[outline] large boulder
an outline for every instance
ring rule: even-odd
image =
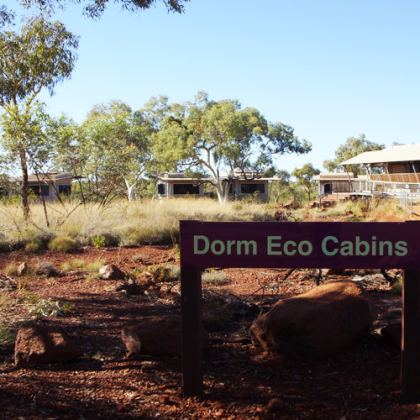
[[[362,297],[360,288],[354,283],[350,281],[336,281],[326,283],[300,295],[278,301],[269,312],[258,317],[251,326],[250,331],[254,338],[261,346],[265,352],[273,354],[291,354],[302,353],[318,355],[326,355],[335,354],[357,343],[363,335],[369,331],[372,323],[369,304],[367,300]]]
[[[110,280],[121,280],[125,278],[126,274],[119,268],[115,265],[111,264],[109,264],[102,266],[99,270],[99,276],[101,279]]]
[[[82,355],[80,348],[74,343],[72,339],[63,332],[41,325],[34,324],[30,326],[21,327],[18,331],[15,344],[15,350],[14,355],[15,365],[19,367],[33,366],[50,363],[63,363],[71,361]]]
[[[122,329],[121,334],[122,341],[127,351],[127,358],[135,358],[142,354],[155,356],[166,355],[172,356],[181,354],[182,337],[181,324],[181,316],[169,315],[171,316],[152,316],[139,319],[136,324],[127,326]],[[203,329],[202,334],[204,348],[207,344],[208,339],[206,333]]]

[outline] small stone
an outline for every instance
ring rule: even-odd
[[[126,274],[120,269],[116,266],[112,264],[102,266],[99,270],[99,276],[101,279],[108,280],[120,280],[125,278]]]
[[[60,270],[55,267],[54,265],[47,261],[41,261],[37,266],[35,270],[35,274],[48,277],[57,277],[61,275],[61,274]]]

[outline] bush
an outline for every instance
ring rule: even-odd
[[[231,281],[227,278],[226,274],[222,271],[210,271],[208,272],[204,272],[202,275],[202,281],[204,285],[217,286],[221,286],[225,285],[230,284]]]
[[[49,242],[48,248],[53,251],[70,252],[76,251],[78,247],[78,243],[73,239],[67,236],[57,236]]]
[[[119,242],[119,238],[117,236],[110,234],[99,234],[97,235],[93,235],[90,239],[90,243],[93,247],[97,248],[118,246]]]
[[[36,303],[34,303],[28,314],[39,318],[46,317],[65,316],[71,313],[75,310],[74,304],[68,302],[64,302],[56,301],[49,299],[44,299],[40,298]]]
[[[45,249],[45,247],[44,243],[40,240],[32,240],[26,243],[24,248],[26,253],[30,254],[35,253],[37,253]]]
[[[3,270],[6,275],[11,276],[16,276],[18,273],[18,267],[17,263],[13,262],[11,262],[7,264]]]

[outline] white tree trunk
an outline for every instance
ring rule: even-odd
[[[134,198],[134,192],[136,184],[137,183],[130,184],[126,179],[125,182],[127,189],[127,197],[129,201],[132,201]]]

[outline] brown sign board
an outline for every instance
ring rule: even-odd
[[[276,222],[218,222],[180,221],[182,324],[182,352],[183,390],[184,396],[202,396],[203,390],[201,332],[201,270],[212,267],[295,268],[404,268],[402,330],[401,377],[401,392],[403,402],[420,403],[420,222],[387,223],[319,222],[290,223]]]

